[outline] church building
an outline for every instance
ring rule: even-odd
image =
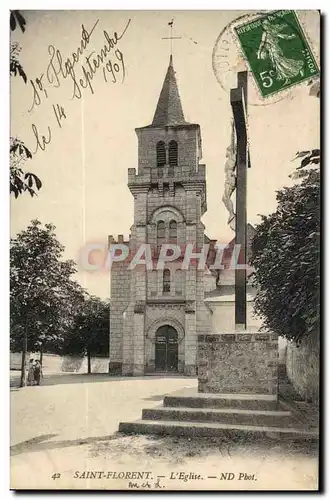
[[[138,141],[138,168],[128,168],[128,186],[134,198],[134,221],[129,239],[126,243],[120,234],[117,239],[109,236],[109,246],[115,243],[128,245],[129,257],[124,261],[112,263],[111,274],[110,353],[109,372],[117,374],[139,376],[150,373],[177,372],[196,377],[197,336],[211,333],[213,312],[217,291],[217,275],[206,266],[200,269],[198,259],[192,259],[187,269],[181,269],[186,247],[191,246],[195,253],[201,252],[204,244],[215,244],[204,235],[204,227],[201,218],[207,209],[206,196],[206,175],[205,166],[202,162],[202,145],[200,125],[185,121],[171,55],[163,85],[151,124],[136,129]],[[174,261],[165,263],[164,270],[157,265],[160,248],[165,243],[177,244],[182,250],[182,255]],[[152,266],[139,265],[129,270],[129,262],[141,245],[149,244],[152,251]],[[211,293],[211,304],[206,298]]]

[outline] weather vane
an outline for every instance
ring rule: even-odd
[[[183,37],[173,36],[173,30],[174,18],[172,18],[172,19],[169,23],[168,21],[168,25],[170,28],[170,36],[168,37],[162,37],[162,39],[169,40],[170,40],[170,54],[172,57],[173,53],[173,40],[176,39],[183,39],[181,38]]]

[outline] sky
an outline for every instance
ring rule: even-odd
[[[78,264],[77,280],[91,293],[106,298],[109,294],[109,272],[86,272],[79,265],[79,254],[87,243],[94,242],[106,245],[108,235],[124,234],[127,239],[133,220],[133,198],[127,186],[127,169],[137,167],[137,138],[134,129],[151,123],[169,61],[170,42],[161,38],[169,36],[168,23],[174,17],[174,36],[181,36],[180,40],[173,40],[173,59],[184,113],[187,121],[200,124],[202,137],[203,161],[206,165],[208,210],[202,218],[207,236],[223,243],[230,241],[234,235],[227,225],[227,213],[221,199],[223,193],[225,152],[230,140],[231,112],[229,98],[229,87],[235,85],[236,70],[247,69],[246,63],[225,27],[247,11],[25,11],[26,29],[24,34],[17,30],[12,33],[12,40],[21,44],[20,61],[28,77],[28,84],[18,77],[11,79],[11,135],[19,137],[35,154],[24,167],[40,176],[43,185],[36,198],[25,194],[17,199],[11,198],[11,231],[12,237],[26,227],[32,219],[55,223],[57,237],[65,247],[65,258],[73,258]],[[247,214],[249,223],[258,224],[260,214],[269,214],[276,209],[276,190],[293,183],[288,177],[297,165],[292,161],[298,151],[319,147],[320,100],[310,96],[306,83],[294,87],[283,95],[264,101],[259,97],[251,73],[249,76],[248,127],[251,163],[248,175]],[[75,85],[71,77],[55,76],[57,53],[64,61],[83,44],[83,58],[93,53],[97,55],[109,38],[114,42],[106,62],[97,69],[89,86]],[[319,53],[319,17],[316,11],[297,11],[316,60]],[[212,65],[212,55],[215,45],[219,51],[227,41],[230,47],[227,66],[219,67],[221,86],[215,76]],[[77,78],[84,78],[81,65],[86,63],[81,57],[75,66]],[[35,81],[42,76],[42,90]],[[216,44],[219,34],[224,31],[223,38]],[[37,144],[36,133],[44,150]],[[48,143],[43,146],[42,135]]]

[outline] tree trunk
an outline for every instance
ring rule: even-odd
[[[87,352],[88,364],[88,374],[91,374],[91,355],[90,351]]]
[[[26,363],[27,349],[28,331],[27,326],[25,326],[24,337],[23,342],[21,370],[20,388],[26,386]]]
[[[42,367],[43,359],[43,345],[41,342],[40,351],[40,363]]]

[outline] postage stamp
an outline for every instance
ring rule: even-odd
[[[280,10],[235,27],[234,30],[239,40],[243,53],[247,60],[262,97],[266,97],[298,84],[303,81],[315,77],[320,73],[311,49],[295,12],[291,10]]]
[[[10,488],[16,490],[126,491],[317,491],[322,487],[319,456],[320,344],[321,340],[319,296],[320,172],[320,105],[317,70],[301,52],[308,49],[292,11],[274,15],[271,11],[223,10],[36,10],[10,11],[10,32],[10,289],[2,291],[10,300],[10,311],[1,336],[10,361],[10,393],[10,431],[1,426],[10,448]],[[295,11],[319,68],[321,23],[318,10]],[[301,78],[316,74],[297,86],[278,91]],[[241,49],[237,28],[248,56]],[[249,70],[248,57],[256,76]]]

